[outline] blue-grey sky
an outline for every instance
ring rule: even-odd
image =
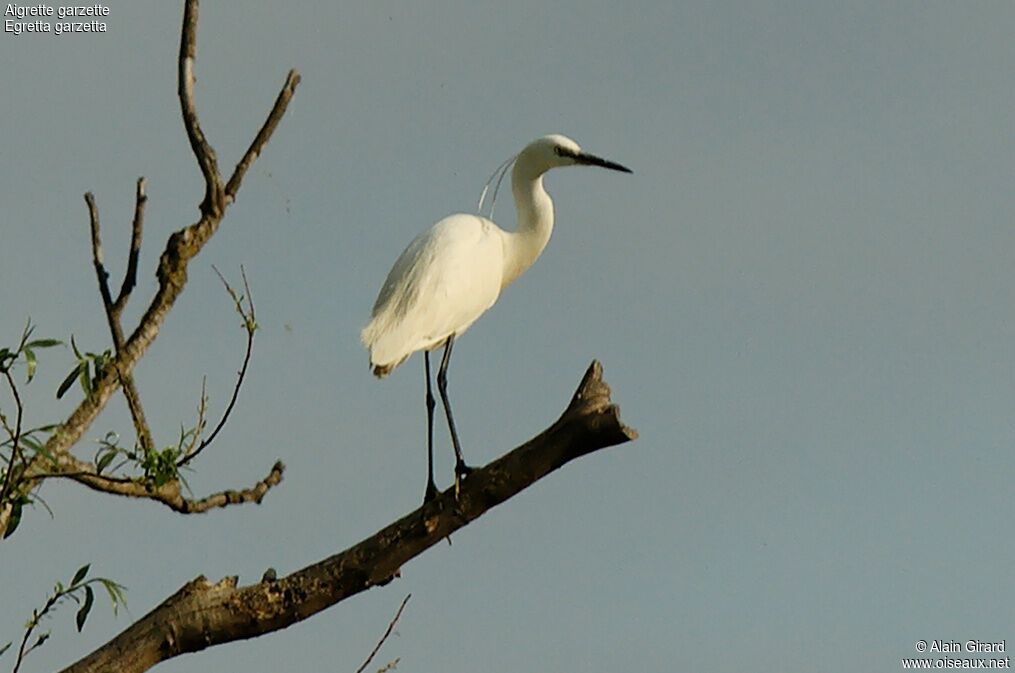
[[[1015,40],[1015,6],[1008,2],[576,2],[296,3],[206,0],[199,28],[197,102],[206,133],[227,169],[243,152],[292,66],[304,75],[295,100],[214,240],[191,265],[189,286],[136,374],[150,420],[162,446],[192,421],[205,374],[216,418],[242,358],[243,333],[211,265],[236,280],[245,265],[261,321],[251,371],[231,423],[188,478],[196,494],[252,484],[280,457],[288,466],[285,481],[260,505],[183,518],[157,505],[99,496],[73,484],[47,484],[42,493],[55,516],[34,510],[1,552],[0,643],[12,638],[51,585],[84,563],[127,586],[131,614],[114,619],[102,604],[79,636],[69,608],[52,620],[53,638],[24,670],[51,671],[91,651],[197,574],[255,582],[269,565],[285,574],[352,544],[418,505],[426,479],[422,363],[417,355],[383,383],[372,379],[358,335],[389,266],[413,235],[450,212],[472,210],[489,172],[534,137],[557,131],[635,170],[632,176],[583,168],[555,171],[545,181],[556,202],[557,228],[543,256],[456,345],[450,388],[467,459],[482,465],[554,421],[591,359],[600,358],[624,418],[642,438],[573,463],[404,567],[402,577],[282,632],[167,662],[158,671],[353,671],[365,657],[408,592],[413,598],[377,664],[401,657],[398,671],[895,671],[918,639],[1015,640],[1011,619],[1015,453]],[[195,219],[203,187],[179,118],[175,78],[180,2],[110,0],[105,34],[0,36],[2,238],[0,242],[0,344],[12,344],[30,315],[39,332],[100,351],[109,341],[90,262],[84,191],[93,190],[101,211],[107,262],[116,278],[123,270],[135,178],[147,177],[149,198],[140,276],[127,319],[135,320],[155,289],[154,268],[168,234]],[[77,401],[52,395],[74,356],[61,348],[47,353],[37,381],[24,391],[33,424],[62,419]],[[109,430],[130,434],[129,418],[119,397],[93,426],[81,455]],[[438,424],[439,481],[450,484],[453,459],[445,430]],[[496,219],[513,227],[510,199],[502,197]]]

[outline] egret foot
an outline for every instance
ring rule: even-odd
[[[433,480],[430,480],[427,485],[425,492],[423,504],[425,505],[438,497],[439,492]]]

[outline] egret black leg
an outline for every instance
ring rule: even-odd
[[[447,372],[454,340],[454,334],[448,338],[437,377],[437,383],[446,414],[447,419],[456,457],[455,473],[456,477],[456,494],[460,486],[461,479],[473,470],[464,461],[447,393]]]
[[[427,438],[428,460],[428,482],[426,488],[424,499],[424,504],[437,497],[438,491],[434,479],[433,454],[433,423],[434,411],[436,403],[432,394],[429,355],[429,351],[424,351],[425,374],[426,380],[426,400],[428,429]]]

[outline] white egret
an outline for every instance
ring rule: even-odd
[[[385,377],[414,352],[424,351],[428,432],[428,478],[424,503],[438,495],[433,475],[433,413],[436,404],[431,390],[429,351],[445,346],[436,382],[442,400],[456,456],[456,489],[470,469],[464,461],[447,394],[447,371],[454,340],[495,303],[501,291],[519,277],[538,258],[550,238],[554,222],[553,202],[543,187],[543,175],[552,168],[576,165],[590,165],[630,173],[629,168],[582,151],[576,142],[562,135],[548,135],[532,142],[513,158],[512,187],[517,213],[517,230],[507,232],[483,216],[459,213],[444,218],[415,238],[393,265],[376,300],[369,323],[360,335],[369,352],[372,371],[379,378]],[[512,160],[502,165],[505,172]]]

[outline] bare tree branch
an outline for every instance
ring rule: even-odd
[[[194,86],[196,79],[194,73],[194,65],[196,57],[196,38],[199,9],[199,0],[186,0],[178,64],[178,95],[180,100],[185,128],[193,151],[205,180],[206,188],[205,198],[201,206],[201,212],[207,215],[220,216],[224,206],[222,198],[221,178],[218,168],[215,152],[208,142],[200,126],[194,100]]]
[[[104,269],[98,210],[92,192],[86,192],[84,196],[90,215],[91,242],[93,255],[93,263],[98,280],[100,292],[106,314],[109,321],[114,340],[122,343],[122,330],[117,321],[113,319],[113,303],[108,284],[109,273]]]
[[[259,155],[270,138],[284,114],[297,86],[302,79],[296,70],[290,70],[284,84],[266,121],[255,137],[247,151],[235,169],[225,188],[225,196],[227,205],[233,201],[246,172]]]
[[[135,211],[132,223],[132,233],[127,267],[119,294],[113,306],[113,313],[118,319],[122,312],[136,283],[137,270],[143,230],[144,212],[147,201],[145,177],[139,177],[136,186]]]
[[[266,477],[249,488],[240,490],[226,490],[198,499],[187,498],[183,496],[180,482],[175,480],[159,486],[136,480],[99,474],[94,464],[71,457],[63,463],[67,467],[59,472],[44,473],[40,476],[68,478],[94,490],[113,495],[157,501],[182,514],[194,514],[238,504],[254,503],[260,504],[267,491],[282,482],[285,466],[280,460],[275,463]]]
[[[130,290],[125,294],[122,290],[115,303],[112,298],[108,283],[109,274],[104,267],[102,250],[98,209],[92,192],[87,192],[84,196],[89,211],[93,260],[103,305],[115,350],[119,354],[124,345],[124,336],[119,316]],[[139,443],[145,452],[154,449],[153,438],[141,404],[140,394],[130,373],[125,373],[117,367],[116,372],[129,408]],[[138,183],[140,194],[135,213],[130,257],[136,271],[136,254],[134,250],[135,239],[140,244],[140,234],[138,213],[143,207],[143,177]],[[124,289],[131,274],[129,261],[124,283]]]
[[[486,466],[475,470],[464,481],[456,501],[453,488],[349,549],[275,581],[267,580],[239,588],[236,576],[214,584],[199,576],[94,653],[65,669],[65,673],[94,673],[116,669],[120,673],[140,673],[169,658],[224,643],[250,638],[287,627],[366,589],[387,584],[400,575],[401,566],[491,509],[572,460],[605,447],[636,439],[638,433],[621,422],[618,409],[611,401],[600,363],[593,361],[565,412],[552,426],[533,439]]]
[[[92,390],[47,441],[44,453],[55,458],[57,470],[75,472],[75,460],[69,451],[79,441],[156,338],[167,315],[186,285],[188,264],[203,248],[217,230],[227,205],[215,156],[200,127],[194,102],[194,69],[198,12],[198,0],[186,0],[178,62],[178,91],[184,123],[191,146],[205,179],[206,187],[199,221],[172,234],[161,256],[157,272],[158,288],[141,320],[107,367],[98,374]],[[284,113],[300,78],[293,70],[261,130],[231,179],[230,203],[235,196],[244,173],[269,140]],[[42,460],[38,454],[11,477],[20,490],[31,489],[54,469],[49,460]],[[13,510],[12,503],[0,503],[0,536],[7,530]],[[132,248],[135,240],[140,244],[140,214],[144,198],[139,198]],[[143,194],[143,184],[138,189]]]

